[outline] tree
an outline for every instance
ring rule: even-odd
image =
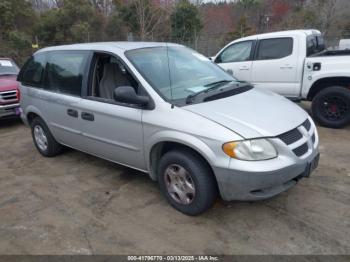
[[[39,37],[39,41],[44,42],[41,44],[48,45],[61,44],[65,43],[99,41],[103,36],[103,28],[105,21],[105,19],[103,15],[95,10],[91,2],[83,0],[63,0],[61,8],[51,9],[43,13],[40,18],[40,22],[36,29],[37,34]]]
[[[239,0],[238,2],[238,6],[242,8],[244,11],[245,12],[244,15],[246,15],[246,12],[250,9],[255,7],[259,5],[262,2],[259,0]]]
[[[189,2],[188,0],[180,0],[177,4],[174,11],[171,15],[170,20],[171,18],[171,24],[172,36],[175,41],[185,42],[193,42],[197,39],[201,29],[202,29],[202,25],[197,7]]]
[[[238,22],[237,27],[236,25],[237,30],[233,32],[228,34],[230,41],[243,37],[247,36],[252,32],[252,28],[248,26],[246,17],[244,16],[242,16]]]
[[[0,0],[0,56],[10,56],[17,60],[21,64],[27,55],[31,53],[32,49],[31,47],[33,27],[32,25],[36,23],[36,16],[32,8],[31,9],[31,4],[24,0]]]
[[[317,10],[318,15],[317,16],[317,26],[326,36],[329,32],[329,30],[337,24],[339,19],[337,10],[338,4],[338,0],[313,0],[311,5],[310,8],[314,9],[312,10]]]
[[[120,4],[120,14],[122,19],[133,33],[135,33],[139,36],[140,40],[154,39],[154,35],[164,22],[166,19],[166,11],[159,5],[158,1],[150,0],[130,0],[128,4]]]
[[[120,40],[125,40],[126,34],[126,27],[123,22],[123,21],[118,12],[114,11],[108,18],[105,30],[106,35],[106,39],[111,41]]]
[[[6,38],[11,31],[16,30],[20,30],[29,34],[32,30],[31,25],[35,20],[35,14],[31,6],[27,1],[23,0],[1,0],[0,3],[0,33],[0,37]]]

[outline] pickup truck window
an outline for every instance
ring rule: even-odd
[[[317,53],[321,52],[325,50],[325,46],[323,37],[320,35],[311,35],[307,37],[307,57],[311,56]]]
[[[220,54],[215,62],[218,63],[225,63],[238,62],[249,61],[251,57],[251,53],[253,45],[253,41],[245,41],[243,42],[235,43],[228,47]]]
[[[279,59],[291,55],[293,51],[293,38],[276,38],[272,39],[268,39],[260,40],[259,42],[258,51],[256,56],[256,60],[266,60]]]
[[[19,71],[18,67],[10,60],[4,59],[0,59],[0,75],[17,75]]]

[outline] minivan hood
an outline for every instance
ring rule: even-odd
[[[202,116],[224,126],[247,139],[261,137],[274,137],[291,130],[302,124],[308,117],[307,113],[301,108],[282,96],[258,88],[254,88],[246,92],[221,99],[203,103],[195,104],[182,108]]]

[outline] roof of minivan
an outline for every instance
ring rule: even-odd
[[[103,50],[118,49],[122,51],[132,50],[136,49],[145,48],[155,47],[172,46],[182,46],[177,44],[172,43],[158,42],[128,42],[124,41],[126,42],[105,42],[87,43],[67,45],[56,46],[48,47],[38,50],[37,52],[49,51],[66,50]]]
[[[241,41],[242,40],[248,40],[255,39],[261,37],[272,37],[277,35],[281,36],[296,35],[308,35],[317,34],[321,34],[321,32],[317,30],[313,29],[310,29],[306,30],[291,30],[272,32],[262,34],[254,35],[253,35],[238,39]]]

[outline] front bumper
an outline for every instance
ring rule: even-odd
[[[18,103],[14,104],[0,105],[0,118],[10,117],[14,116],[18,116],[19,117],[21,113],[20,109],[20,105],[21,104]]]
[[[286,152],[283,153],[276,158],[270,160],[253,162],[245,161],[231,160],[229,168],[224,168],[212,167],[217,180],[222,199],[226,201],[237,200],[251,201],[267,199],[283,192],[294,186],[300,179],[308,175],[308,165],[320,154],[317,147],[312,150],[308,156],[302,159]]]

